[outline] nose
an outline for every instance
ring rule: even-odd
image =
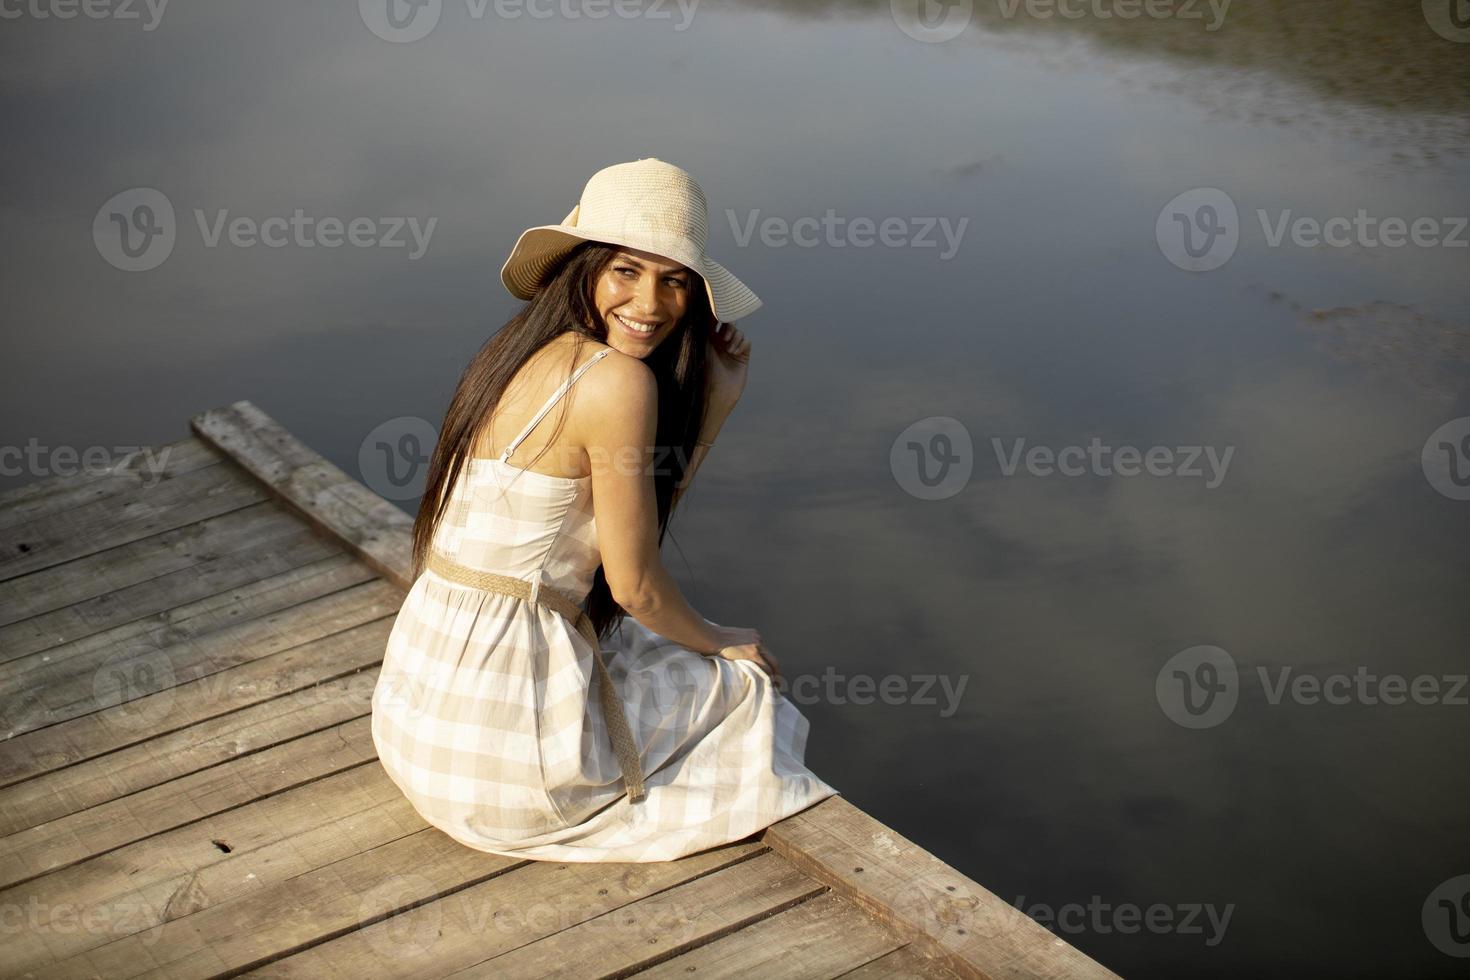
[[[634,291],[634,305],[640,315],[651,318],[656,314],[659,305],[658,290],[658,277],[654,275],[640,275]]]

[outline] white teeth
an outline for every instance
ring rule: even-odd
[[[622,323],[630,329],[637,333],[644,334],[650,334],[656,331],[656,326],[647,326],[628,320],[620,315],[614,314],[619,320]]]

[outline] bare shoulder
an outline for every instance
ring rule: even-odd
[[[638,400],[650,392],[656,399],[657,385],[652,369],[642,360],[605,345],[598,345],[601,349],[609,352],[602,360],[602,364],[589,371],[585,380],[593,401],[622,400]]]
[[[586,431],[594,442],[602,442],[620,432],[641,431],[645,425],[656,425],[658,396],[656,379],[651,368],[640,359],[606,346],[612,352],[601,358],[601,362],[585,374],[579,383],[579,387],[586,386],[582,393],[586,410]]]

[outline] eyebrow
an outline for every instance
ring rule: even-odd
[[[621,261],[629,263],[641,269],[648,268],[647,265],[637,258],[626,253],[620,253],[616,256],[615,261]],[[667,274],[674,275],[687,274],[687,267],[680,266],[666,270]]]

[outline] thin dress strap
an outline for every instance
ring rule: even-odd
[[[605,355],[611,353],[614,348],[608,347],[599,351],[580,366],[550,397],[540,410],[509,444],[500,456],[501,462],[506,462],[521,442],[535,427],[553,406],[578,379],[588,369]]]

